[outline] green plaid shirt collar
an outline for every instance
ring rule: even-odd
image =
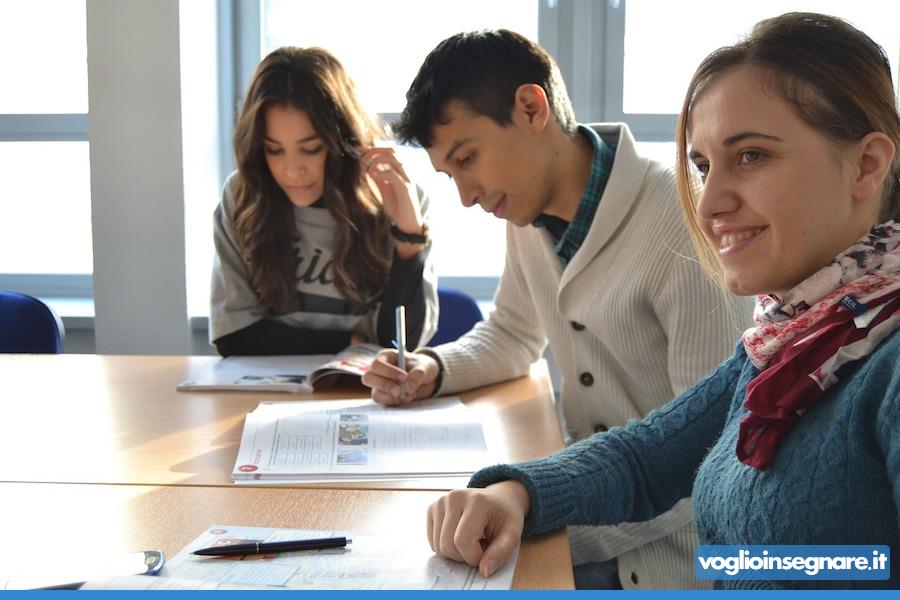
[[[589,127],[579,125],[577,130],[590,141],[594,149],[588,180],[574,219],[570,222],[554,216],[542,214],[533,222],[533,226],[546,228],[555,242],[554,250],[565,267],[581,246],[590,229],[598,206],[613,167],[615,152],[615,146],[603,142],[598,133]]]

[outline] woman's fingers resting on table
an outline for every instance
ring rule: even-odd
[[[488,577],[506,562],[520,541],[530,503],[526,488],[517,480],[508,480],[480,489],[455,490],[444,496],[430,506],[427,519],[427,534],[430,545],[437,555],[477,566],[482,575]]]

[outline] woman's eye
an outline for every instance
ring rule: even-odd
[[[740,164],[748,164],[756,162],[762,158],[762,154],[758,151],[752,150],[742,151],[740,157]]]
[[[474,157],[474,153],[470,153],[470,154],[464,156],[459,159],[458,162],[459,166],[465,166],[469,164],[473,161]]]
[[[311,155],[316,155],[320,153],[323,149],[324,148],[323,144],[313,148],[304,148],[303,150],[304,154]]]
[[[280,148],[273,148],[266,146],[265,149],[265,153],[271,155],[278,155],[282,153],[284,151]]]
[[[694,166],[700,176],[700,177],[704,182],[709,170],[709,163],[695,163]]]

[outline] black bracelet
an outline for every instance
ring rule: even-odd
[[[394,223],[390,227],[390,232],[392,237],[397,240],[403,242],[415,244],[425,244],[428,240],[428,227],[427,222],[423,222],[423,232],[420,234],[412,234],[401,231]]]

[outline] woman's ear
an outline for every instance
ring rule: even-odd
[[[863,137],[857,144],[856,165],[853,199],[862,201],[873,199],[880,204],[883,188],[894,159],[896,149],[892,141],[884,134],[880,132],[872,132]]]
[[[546,91],[538,84],[522,84],[516,89],[513,110],[514,114],[518,114],[534,133],[539,133],[545,129],[550,119],[550,109]]]

